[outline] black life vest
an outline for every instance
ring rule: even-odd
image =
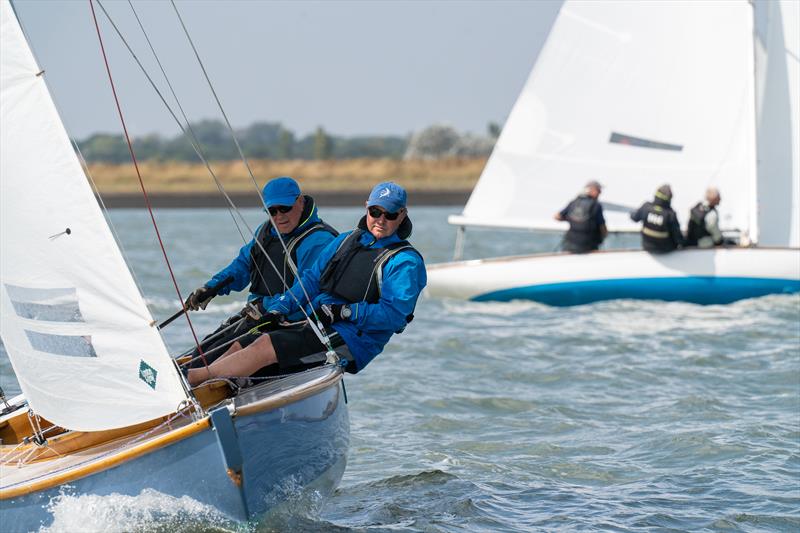
[[[602,241],[600,226],[597,222],[597,217],[600,206],[598,200],[587,195],[581,195],[571,202],[568,207],[566,219],[570,226],[564,238],[564,249],[573,252],[585,252],[597,249]]]
[[[687,233],[686,246],[697,246],[700,239],[704,237],[710,237],[711,235],[706,228],[705,219],[708,214],[713,208],[701,202],[694,206],[690,211],[690,217],[687,229]]]
[[[383,268],[392,257],[405,249],[420,254],[408,241],[403,240],[389,245],[383,248],[368,248],[360,243],[360,238],[366,230],[358,228],[344,239],[323,272],[320,279],[320,290],[343,299],[350,303],[365,301],[369,303],[377,303],[381,297],[382,278]]]
[[[668,252],[676,249],[677,245],[673,237],[670,233],[675,214],[667,202],[657,199],[652,203],[645,203],[645,212],[642,220],[643,224],[641,233],[642,237],[642,246],[646,251],[655,252]]]
[[[296,279],[290,267],[283,247],[278,237],[271,232],[272,226],[270,222],[263,224],[256,237],[257,242],[251,249],[250,278],[251,284],[249,292],[265,296],[279,294],[290,288]],[[308,236],[318,231],[326,231],[334,236],[338,235],[338,231],[321,220],[304,228],[296,229],[294,234],[289,237],[284,236],[284,242],[292,260],[296,266],[297,261],[296,252],[298,245]],[[301,216],[301,221],[309,217],[314,209],[314,200],[309,196],[305,196],[305,207]],[[280,269],[279,274],[272,265]]]

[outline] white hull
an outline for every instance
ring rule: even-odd
[[[713,249],[688,249],[657,256],[640,250],[601,251],[582,255],[561,253],[506,257],[429,265],[426,295],[484,301],[489,300],[506,301],[514,299],[529,299],[552,305],[574,305],[619,298],[676,300],[707,304],[727,303],[741,299],[775,293],[800,292],[800,248],[717,248]]]

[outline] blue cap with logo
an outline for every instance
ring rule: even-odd
[[[367,207],[378,206],[383,208],[388,212],[395,213],[406,206],[407,196],[406,192],[402,186],[392,182],[380,183],[374,187],[367,202]]]
[[[297,198],[301,194],[300,187],[294,179],[284,176],[269,181],[264,187],[262,192],[262,196],[265,204],[268,208],[276,205],[281,206],[288,206],[293,205]]]

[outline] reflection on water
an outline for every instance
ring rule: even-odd
[[[251,526],[258,531],[457,531],[704,529],[741,531],[800,530],[800,295],[766,297],[719,306],[633,301],[614,301],[570,308],[553,308],[529,302],[491,303],[421,300],[413,323],[360,375],[347,378],[352,435],[349,463],[337,493],[325,502],[303,495],[283,512]],[[162,210],[156,214],[181,288],[186,294],[231,260],[242,243],[225,211]],[[119,210],[111,214],[154,317],[162,319],[172,314],[178,305],[145,213]],[[148,493],[132,503],[141,515],[151,508],[150,520],[84,521],[86,506],[61,505],[54,531],[66,531],[76,523],[93,530],[228,531],[233,527]],[[455,233],[445,218],[457,209],[412,207],[413,242],[429,262],[447,261],[452,255]],[[465,257],[553,250],[558,244],[558,237],[522,232],[469,231]],[[240,296],[217,297],[206,311],[191,317],[200,331],[207,331],[241,307]],[[179,319],[163,331],[172,354],[190,345],[189,328]],[[353,225],[362,212],[358,209],[322,209],[322,216],[342,231]],[[3,356],[1,384],[8,394],[17,389],[8,363]],[[615,248],[637,244],[635,235],[613,239]],[[158,511],[166,506],[179,509],[178,518]],[[259,211],[247,211],[252,225],[259,223]]]

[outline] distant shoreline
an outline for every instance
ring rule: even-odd
[[[227,203],[220,193],[149,193],[148,196],[153,207],[160,208],[225,208]],[[466,190],[408,190],[408,203],[410,207],[419,206],[464,206],[472,191]],[[342,192],[327,191],[309,192],[319,206],[355,207],[362,206],[369,192],[340,191]],[[145,208],[144,198],[141,193],[104,193],[101,198],[107,207],[130,209]],[[231,198],[237,207],[260,207],[259,198],[253,193],[238,193],[230,193]]]

